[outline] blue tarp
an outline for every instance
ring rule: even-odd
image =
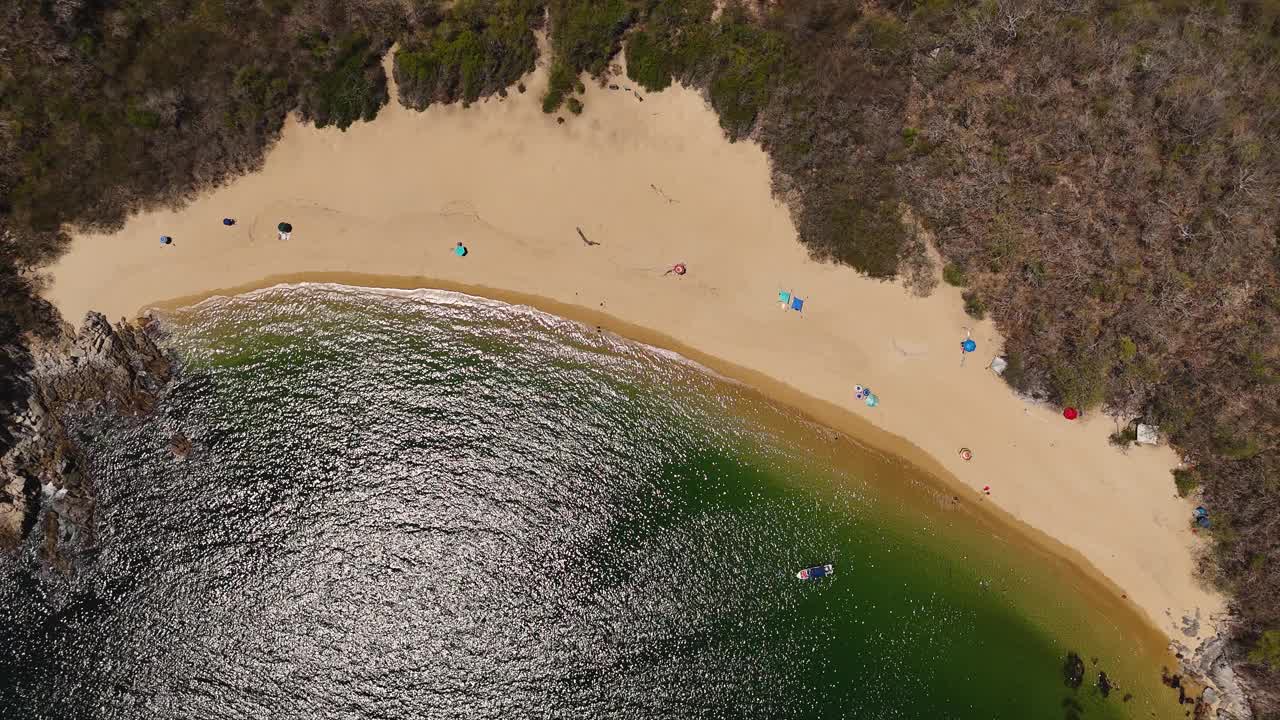
[[[803,306],[804,302],[801,298],[793,296],[791,304],[791,308],[796,311],[802,311]]]

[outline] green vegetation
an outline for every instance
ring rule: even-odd
[[[1198,472],[1193,469],[1174,469],[1173,474],[1176,488],[1179,496],[1186,497],[1193,493],[1200,487],[1201,483]]]
[[[815,259],[844,263],[881,280],[902,276],[913,289],[926,290],[934,275],[925,237],[942,253],[944,281],[962,288],[967,313],[994,319],[1005,339],[1006,381],[1019,392],[1060,404],[1109,410],[1159,425],[1190,467],[1173,477],[1179,493],[1199,492],[1214,515],[1214,571],[1239,611],[1237,658],[1280,621],[1280,563],[1258,563],[1280,543],[1280,315],[1280,51],[1280,1],[1088,0],[1063,6],[978,0],[727,2],[715,18],[713,0],[309,0],[44,2],[15,0],[0,10],[8,29],[0,45],[0,333],[20,368],[19,330],[49,328],[55,315],[39,299],[38,268],[59,254],[66,223],[112,228],[134,209],[175,200],[256,165],[292,110],[313,122],[341,127],[372,117],[386,100],[380,55],[399,39],[394,66],[402,103],[415,108],[500,94],[535,66],[535,30],[548,13],[551,75],[543,110],[582,112],[580,76],[605,82],[613,56],[624,47],[630,80],[651,92],[678,81],[704,92],[730,141],[753,137],[770,155],[775,194],[789,203],[800,238]]]
[[[1251,662],[1266,665],[1271,671],[1280,670],[1280,630],[1268,630],[1262,633],[1255,647],[1249,652],[1248,657]]]
[[[635,18],[635,9],[629,0],[550,0],[551,33],[553,53],[552,80],[543,101],[543,112],[554,113],[578,86],[578,76],[585,72],[597,77],[604,75],[610,61],[621,50],[621,37]],[[579,99],[575,113],[581,113],[582,104]]]
[[[943,279],[947,284],[958,287],[965,287],[968,283],[967,275],[962,268],[954,263],[947,263],[943,269]]]
[[[302,111],[313,119],[318,128],[332,124],[344,130],[358,120],[371,121],[388,99],[386,79],[380,64],[381,48],[373,47],[363,35],[348,35],[340,39],[335,46],[325,42],[320,45],[320,53],[333,53],[332,67],[320,73],[318,80],[302,98]]]
[[[412,39],[403,43],[395,57],[394,73],[403,105],[421,110],[434,102],[448,103],[461,100],[465,105],[509,87],[534,68],[537,52],[533,30],[541,22],[545,0],[459,0],[438,23],[424,28]]]

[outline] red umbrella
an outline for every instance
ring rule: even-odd
[[[1069,420],[1075,420],[1079,415],[1077,409],[1073,407],[1066,407],[1063,412],[1064,417]]]

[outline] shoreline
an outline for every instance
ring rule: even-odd
[[[886,431],[843,407],[805,394],[779,380],[693,348],[657,330],[627,322],[609,314],[518,291],[455,283],[434,278],[343,273],[297,273],[270,277],[254,283],[150,303],[139,309],[138,316],[148,311],[173,312],[213,298],[236,296],[274,287],[313,284],[332,284],[380,290],[441,290],[518,306],[523,306],[611,334],[623,340],[674,353],[697,366],[698,370],[739,385],[747,392],[794,411],[805,421],[834,432],[839,439],[890,462],[902,463],[925,477],[930,490],[959,497],[970,519],[999,541],[1020,541],[1021,550],[1058,565],[1056,575],[1071,574],[1076,578],[1063,578],[1066,583],[1089,594],[1091,605],[1135,619],[1131,629],[1153,652],[1164,655],[1172,668],[1178,663],[1168,646],[1170,638],[1129,600],[1123,588],[1093,566],[1081,552],[990,502],[980,492],[972,499],[958,493],[973,494],[973,489],[948,472],[937,460],[908,439]]]
[[[883,452],[905,458],[947,487],[972,493],[1021,537],[1043,538],[1069,562],[1089,572],[1169,639],[1193,646],[1211,634],[1225,601],[1192,578],[1197,540],[1190,530],[1190,504],[1176,498],[1170,473],[1178,459],[1167,446],[1119,451],[1106,442],[1114,422],[1097,414],[1069,424],[1050,408],[1026,402],[984,367],[1002,343],[990,321],[976,322],[963,313],[959,289],[941,285],[928,299],[807,257],[786,210],[771,194],[768,162],[758,145],[725,142],[715,116],[698,93],[676,86],[639,101],[629,93],[588,86],[585,113],[560,124],[537,108],[547,71],[542,66],[528,80],[529,93],[417,113],[392,102],[371,122],[343,131],[302,126],[291,118],[260,170],[202,194],[182,209],[152,209],[132,217],[117,234],[75,233],[71,249],[52,267],[48,297],[69,321],[94,308],[114,317],[135,313],[157,297],[167,305],[299,279],[344,278],[345,284],[442,288],[530,306],[682,354]],[[851,403],[854,383],[873,386],[883,403],[872,411]],[[777,292],[793,290],[807,302],[803,313],[779,309]],[[958,346],[968,327],[979,347],[962,368]],[[1183,615],[1200,616],[1200,632],[1193,638],[1180,632]],[[274,237],[279,220],[295,225],[290,241]],[[472,252],[464,259],[452,256],[453,242],[465,242]],[[677,261],[690,268],[683,278],[663,274]],[[956,456],[961,446],[974,449],[971,463]],[[577,227],[600,246],[584,246]],[[161,234],[174,237],[173,246],[157,245]],[[221,227],[225,215],[238,218],[234,227]]]

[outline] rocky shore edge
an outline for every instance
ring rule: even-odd
[[[101,313],[88,313],[78,331],[66,322],[51,338],[28,337],[27,348],[3,347],[27,372],[17,380],[21,392],[2,419],[7,448],[0,458],[0,554],[7,554],[21,547],[31,548],[39,565],[69,573],[79,552],[92,548],[95,531],[95,491],[80,447],[71,429],[77,422],[97,417],[138,417],[151,413],[173,376],[174,362],[157,344],[158,324],[148,317],[135,321],[122,320],[113,326]]]

